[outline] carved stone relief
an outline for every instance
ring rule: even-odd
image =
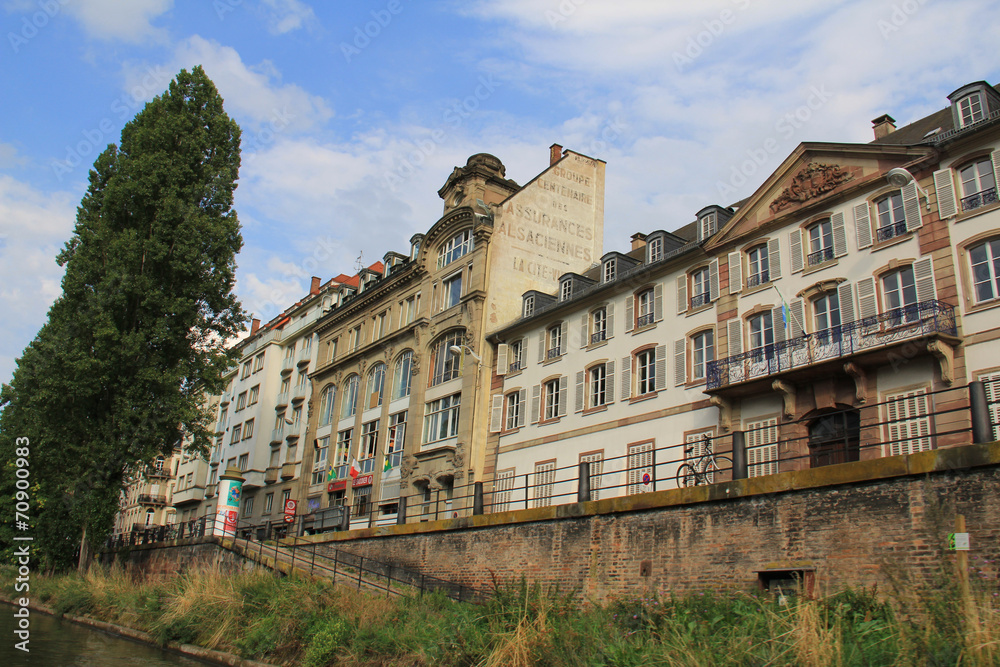
[[[774,214],[797,203],[803,203],[820,195],[832,190],[842,183],[852,179],[853,175],[844,170],[838,165],[830,165],[815,163],[809,163],[794,176],[791,183],[770,205],[770,212]]]

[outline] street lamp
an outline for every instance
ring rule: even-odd
[[[469,346],[463,344],[461,345],[452,345],[449,349],[452,354],[462,357],[466,352],[477,361],[480,368],[482,364],[482,358],[474,352]]]

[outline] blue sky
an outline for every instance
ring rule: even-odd
[[[148,100],[162,92],[179,69],[202,63],[244,131],[244,156],[236,204],[246,243],[238,259],[238,293],[247,309],[265,320],[306,292],[311,274],[326,279],[354,268],[359,253],[372,262],[389,250],[406,251],[411,234],[428,229],[443,207],[436,193],[451,171],[476,152],[490,152],[505,162],[508,177],[524,183],[546,167],[552,142],[607,161],[605,250],[626,248],[633,232],[678,228],[708,203],[728,204],[750,194],[800,141],[870,141],[872,118],[890,112],[900,126],[947,105],[946,94],[973,80],[1000,81],[998,3],[981,0],[867,0],[854,2],[751,0],[676,2],[672,0],[392,0],[321,2],[284,0],[0,0],[3,40],[0,50],[0,290],[0,380],[6,382],[60,290],[61,271],[53,259],[69,237],[92,160]],[[733,174],[754,153],[760,164],[744,179]],[[778,151],[760,151],[774,138]]]

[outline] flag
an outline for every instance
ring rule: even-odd
[[[328,470],[327,481],[333,481],[337,479],[337,475],[336,466],[331,464]]]
[[[360,466],[356,458],[352,458],[348,473],[354,480],[359,476],[360,472]]]
[[[384,473],[388,472],[392,467],[390,462],[390,458],[389,455],[386,455],[383,470]]]

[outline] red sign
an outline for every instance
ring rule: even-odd
[[[346,489],[347,479],[330,482],[328,485],[328,492],[332,493],[336,491]]]
[[[284,522],[287,523],[294,523],[295,519],[295,515],[293,514],[286,514],[284,517]]]
[[[292,499],[287,499],[284,504],[284,512],[286,515],[290,515],[294,516],[296,513],[296,500]]]
[[[372,473],[367,475],[362,475],[355,478],[352,484],[352,488],[370,485],[373,483],[373,477]]]

